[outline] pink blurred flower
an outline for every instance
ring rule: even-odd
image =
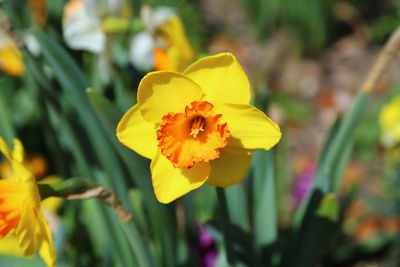
[[[196,251],[199,257],[200,261],[200,266],[203,267],[214,267],[216,263],[217,259],[217,252],[216,248],[215,243],[211,235],[202,224],[198,224],[198,243],[196,247]]]
[[[315,167],[314,164],[309,164],[300,174],[297,178],[294,183],[293,188],[295,207],[298,208],[302,202],[304,198],[310,189],[311,187],[315,171]]]

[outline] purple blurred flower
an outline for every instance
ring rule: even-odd
[[[295,207],[298,208],[302,202],[304,198],[310,189],[311,187],[315,171],[315,168],[313,164],[310,164],[297,178],[294,183],[293,189],[294,193],[294,195]]]
[[[211,235],[202,224],[199,224],[198,229],[199,239],[199,243],[200,247],[206,248],[212,246],[212,245],[214,242]]]
[[[216,263],[217,259],[217,252],[215,243],[211,235],[210,234],[202,224],[198,224],[198,242],[196,251],[199,257],[200,261],[200,266],[203,267],[214,267]]]

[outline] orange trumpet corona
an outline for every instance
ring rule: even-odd
[[[190,106],[186,106],[184,113],[170,113],[164,116],[160,127],[157,131],[158,146],[162,154],[168,158],[176,168],[190,168],[199,162],[206,162],[220,157],[220,149],[224,148],[227,144],[226,140],[230,135],[228,128],[227,123],[219,124],[222,114],[210,115],[214,105],[206,101],[193,101]]]

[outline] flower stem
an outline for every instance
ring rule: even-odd
[[[235,261],[234,259],[233,242],[231,224],[229,216],[229,211],[226,197],[225,190],[222,188],[217,188],[216,190],[219,203],[220,225],[223,234],[224,240],[224,245],[226,250],[227,256],[227,260],[230,265],[233,265]]]
[[[97,183],[91,180],[78,178],[71,178],[58,183],[50,184],[38,184],[38,188],[42,199],[53,196],[57,197],[61,197],[65,198],[69,200],[80,200],[94,198],[98,199],[104,203],[109,206],[118,214],[120,221],[125,222],[131,220],[131,215],[125,208],[122,204],[119,198],[112,190]]]
[[[325,194],[331,192],[340,186],[340,181],[332,181],[332,175],[336,167],[336,164],[343,155],[346,146],[351,145],[351,141],[354,135],[356,127],[358,126],[362,116],[371,97],[371,91],[375,88],[381,76],[387,69],[398,55],[400,51],[400,26],[391,36],[380,53],[377,59],[356,97],[351,108],[343,120],[336,134],[328,148],[324,157],[321,162],[319,162],[313,185],[314,189],[316,188]],[[299,229],[303,220],[310,201],[311,193],[307,197],[303,202],[301,206],[296,213],[293,222],[294,229]],[[342,169],[346,165],[343,163]],[[336,177],[336,179],[341,179],[341,177]]]
[[[373,90],[376,86],[381,76],[398,56],[400,51],[400,27],[398,27],[395,32],[394,32],[386,43],[379,55],[378,58],[369,73],[366,79],[361,88],[363,90],[369,92]]]

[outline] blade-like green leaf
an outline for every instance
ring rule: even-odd
[[[149,217],[151,222],[152,230],[159,242],[159,252],[166,260],[166,264],[169,266],[175,266],[176,246],[172,245],[176,243],[176,223],[174,213],[170,208],[157,202],[152,191],[151,178],[150,176],[148,163],[137,155],[120,144],[117,140],[115,135],[115,131],[107,130],[108,135],[120,157],[124,163],[130,174],[141,191],[144,201],[149,213]],[[88,95],[92,104],[100,119],[105,129],[115,129],[122,114],[114,104],[95,91],[91,90],[88,90]]]
[[[253,217],[254,215],[254,226],[255,242],[257,247],[272,245],[277,240],[277,214],[276,191],[274,165],[273,150],[267,151],[258,151],[254,153],[254,160],[253,164],[254,172],[253,190],[254,194],[253,198],[254,206]]]

